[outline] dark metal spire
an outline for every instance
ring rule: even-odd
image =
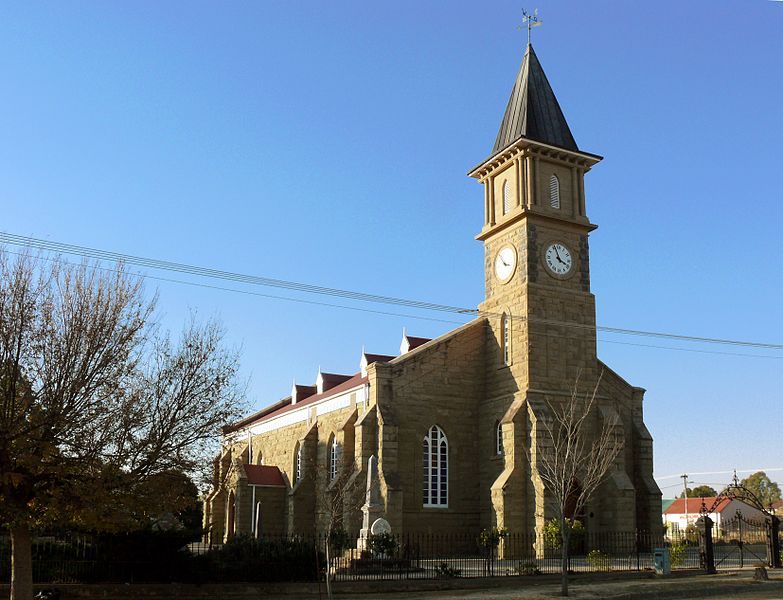
[[[493,154],[504,148],[522,137],[571,150],[579,150],[561,109],[531,44],[529,44],[526,51],[503,118],[493,150]]]

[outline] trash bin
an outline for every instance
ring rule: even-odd
[[[654,563],[655,573],[658,575],[667,575],[671,574],[670,552],[668,548],[654,548]]]

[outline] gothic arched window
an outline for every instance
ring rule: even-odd
[[[423,439],[423,506],[431,506],[446,507],[448,503],[448,442],[445,434],[437,425],[433,425]]]
[[[331,481],[336,479],[338,470],[338,445],[336,436],[332,434],[328,448],[328,466],[329,480]]]
[[[502,424],[497,420],[495,428],[496,452],[497,455],[504,455],[504,450],[502,432]]]
[[[556,209],[560,209],[560,189],[559,180],[557,176],[553,174],[550,178],[550,204],[551,208]]]
[[[302,450],[301,446],[298,442],[295,449],[294,460],[294,469],[295,483],[297,483],[301,480],[302,476]]]
[[[502,346],[502,359],[504,365],[510,365],[511,361],[510,344],[511,344],[510,325],[510,317],[504,313],[501,318],[501,328],[502,338],[501,342]]]
[[[511,209],[511,196],[510,191],[509,184],[508,180],[505,180],[502,187],[503,211],[504,215],[508,213]]]

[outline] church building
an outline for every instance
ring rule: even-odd
[[[532,46],[528,45],[490,156],[468,174],[483,186],[483,212],[476,201],[476,222],[484,215],[476,239],[484,244],[485,297],[474,320],[432,340],[404,334],[398,356],[361,353],[359,371],[352,374],[318,373],[313,385],[294,385],[289,396],[223,429],[224,446],[214,465],[214,488],[205,500],[204,520],[210,540],[219,543],[236,534],[309,534],[325,531],[339,499],[338,520],[344,530],[356,533],[362,525],[361,506],[370,463],[377,465],[379,513],[396,533],[474,532],[494,526],[521,534],[539,532],[553,513],[534,461],[548,405],[570,401],[577,380],[581,391],[597,390],[594,428],[616,418],[616,435],[625,443],[609,475],[581,514],[587,532],[661,530],[661,493],[653,478],[652,438],[643,421],[643,389],[631,385],[597,358],[595,300],[590,287],[589,235],[597,226],[589,220],[583,177],[602,157],[579,149]]]

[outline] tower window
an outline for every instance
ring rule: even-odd
[[[502,344],[502,359],[504,365],[511,365],[510,342],[511,341],[510,334],[510,318],[504,313],[501,318]]]
[[[550,204],[551,208],[556,209],[560,209],[560,189],[559,180],[556,175],[552,174],[550,178]]]
[[[496,455],[504,455],[504,450],[502,432],[502,425],[498,420],[495,427],[496,449]]]
[[[502,187],[503,207],[503,215],[507,214],[511,208],[511,197],[508,180],[505,180]]]
[[[338,466],[338,446],[337,439],[333,434],[331,437],[331,442],[329,445],[329,457],[328,462],[329,480],[335,480],[337,476]]]
[[[423,503],[424,507],[431,506],[446,507],[448,503],[448,443],[445,434],[437,425],[433,425],[423,439]]]

